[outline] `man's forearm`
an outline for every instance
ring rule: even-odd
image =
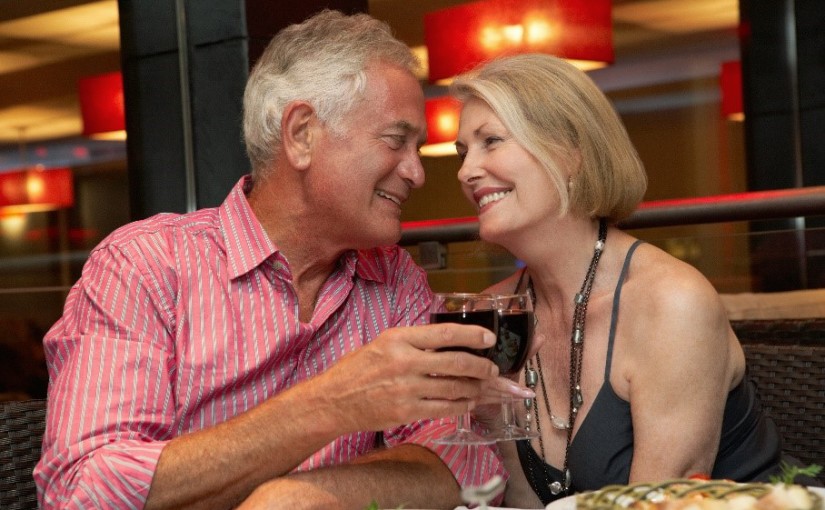
[[[263,482],[288,473],[313,453],[325,445],[339,434],[335,427],[325,423],[323,412],[309,413],[302,403],[313,401],[303,397],[297,386],[278,396],[222,424],[176,438],[168,444],[161,454],[146,504],[145,509],[180,508],[227,508],[238,504]]]
[[[269,509],[344,509],[360,510],[375,502],[379,508],[440,508],[451,509],[461,504],[459,487],[451,472],[436,454],[424,447],[409,444],[375,452],[348,464],[293,474],[273,480],[261,486],[238,510]]]

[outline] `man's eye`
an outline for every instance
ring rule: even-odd
[[[402,135],[388,135],[386,138],[390,147],[395,150],[400,149],[405,145],[406,141],[406,136]]]

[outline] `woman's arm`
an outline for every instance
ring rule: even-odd
[[[634,453],[630,474],[630,482],[664,479],[711,472],[718,450],[723,415],[728,393],[744,370],[744,359],[717,293],[706,279],[693,268],[676,260],[662,265],[662,271],[649,273],[646,282],[636,282],[636,288],[644,288],[646,292],[635,292],[632,317],[622,314],[625,323],[627,355],[624,373],[628,383],[634,433]]]

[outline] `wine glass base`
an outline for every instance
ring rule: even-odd
[[[539,438],[539,435],[537,431],[525,429],[521,427],[511,426],[502,429],[496,430],[484,436],[497,442]]]
[[[487,445],[495,443],[496,439],[480,435],[470,430],[459,430],[451,434],[433,439],[432,442],[436,444],[453,445]]]

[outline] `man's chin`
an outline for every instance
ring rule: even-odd
[[[400,241],[402,232],[400,221],[399,220],[395,228],[383,228],[379,231],[374,232],[375,235],[369,237],[371,238],[365,241],[365,245],[361,247],[364,249],[375,248],[375,247],[395,245]]]

